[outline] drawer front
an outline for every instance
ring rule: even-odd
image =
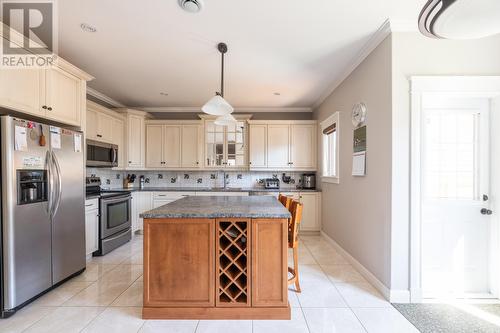
[[[99,203],[98,198],[93,199],[85,200],[85,210],[86,212],[91,210],[98,209],[99,207]]]
[[[154,192],[153,195],[153,200],[168,200],[173,199],[175,200],[183,198],[189,196],[194,196],[196,192]]]

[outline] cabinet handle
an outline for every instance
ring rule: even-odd
[[[47,106],[45,105],[42,106],[43,109],[47,109]]]
[[[131,162],[133,161],[128,161],[129,164],[133,163]]]
[[[97,137],[102,138],[102,135],[98,134],[97,133]]]
[[[90,207],[95,205],[93,204],[89,204],[85,205],[85,207]]]
[[[48,111],[52,111],[52,107],[48,107],[48,109],[47,107]]]
[[[197,165],[199,165],[199,162],[196,162]]]

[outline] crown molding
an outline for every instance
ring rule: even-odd
[[[418,27],[416,22],[397,20],[393,20],[387,19],[377,30],[363,47],[357,55],[353,58],[351,62],[346,68],[341,75],[336,78],[331,84],[321,95],[317,102],[313,103],[312,110],[317,109],[333,92],[376,48],[393,32],[418,32]]]
[[[309,107],[268,107],[270,108],[262,107],[235,107],[233,111],[237,113],[248,112],[254,113],[263,112],[282,112],[286,113],[295,112],[312,112],[312,109]],[[147,112],[156,112],[160,113],[162,112],[166,113],[181,112],[187,112],[191,113],[196,112],[201,112],[201,107],[135,107],[133,108]]]
[[[112,106],[116,108],[126,108],[126,106],[119,102],[104,94],[99,92],[96,90],[89,87],[87,87],[87,94],[95,98]]]

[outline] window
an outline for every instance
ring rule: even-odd
[[[337,112],[321,123],[323,143],[323,158],[322,181],[330,183],[339,183],[339,136],[338,138],[339,130],[339,114]]]

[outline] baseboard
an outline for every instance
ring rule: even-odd
[[[375,288],[382,294],[382,296],[392,303],[408,303],[410,299],[410,294],[408,290],[392,290],[385,286],[382,282],[351,255],[339,245],[336,241],[331,238],[325,233],[321,230],[321,236],[333,246],[354,268]]]

